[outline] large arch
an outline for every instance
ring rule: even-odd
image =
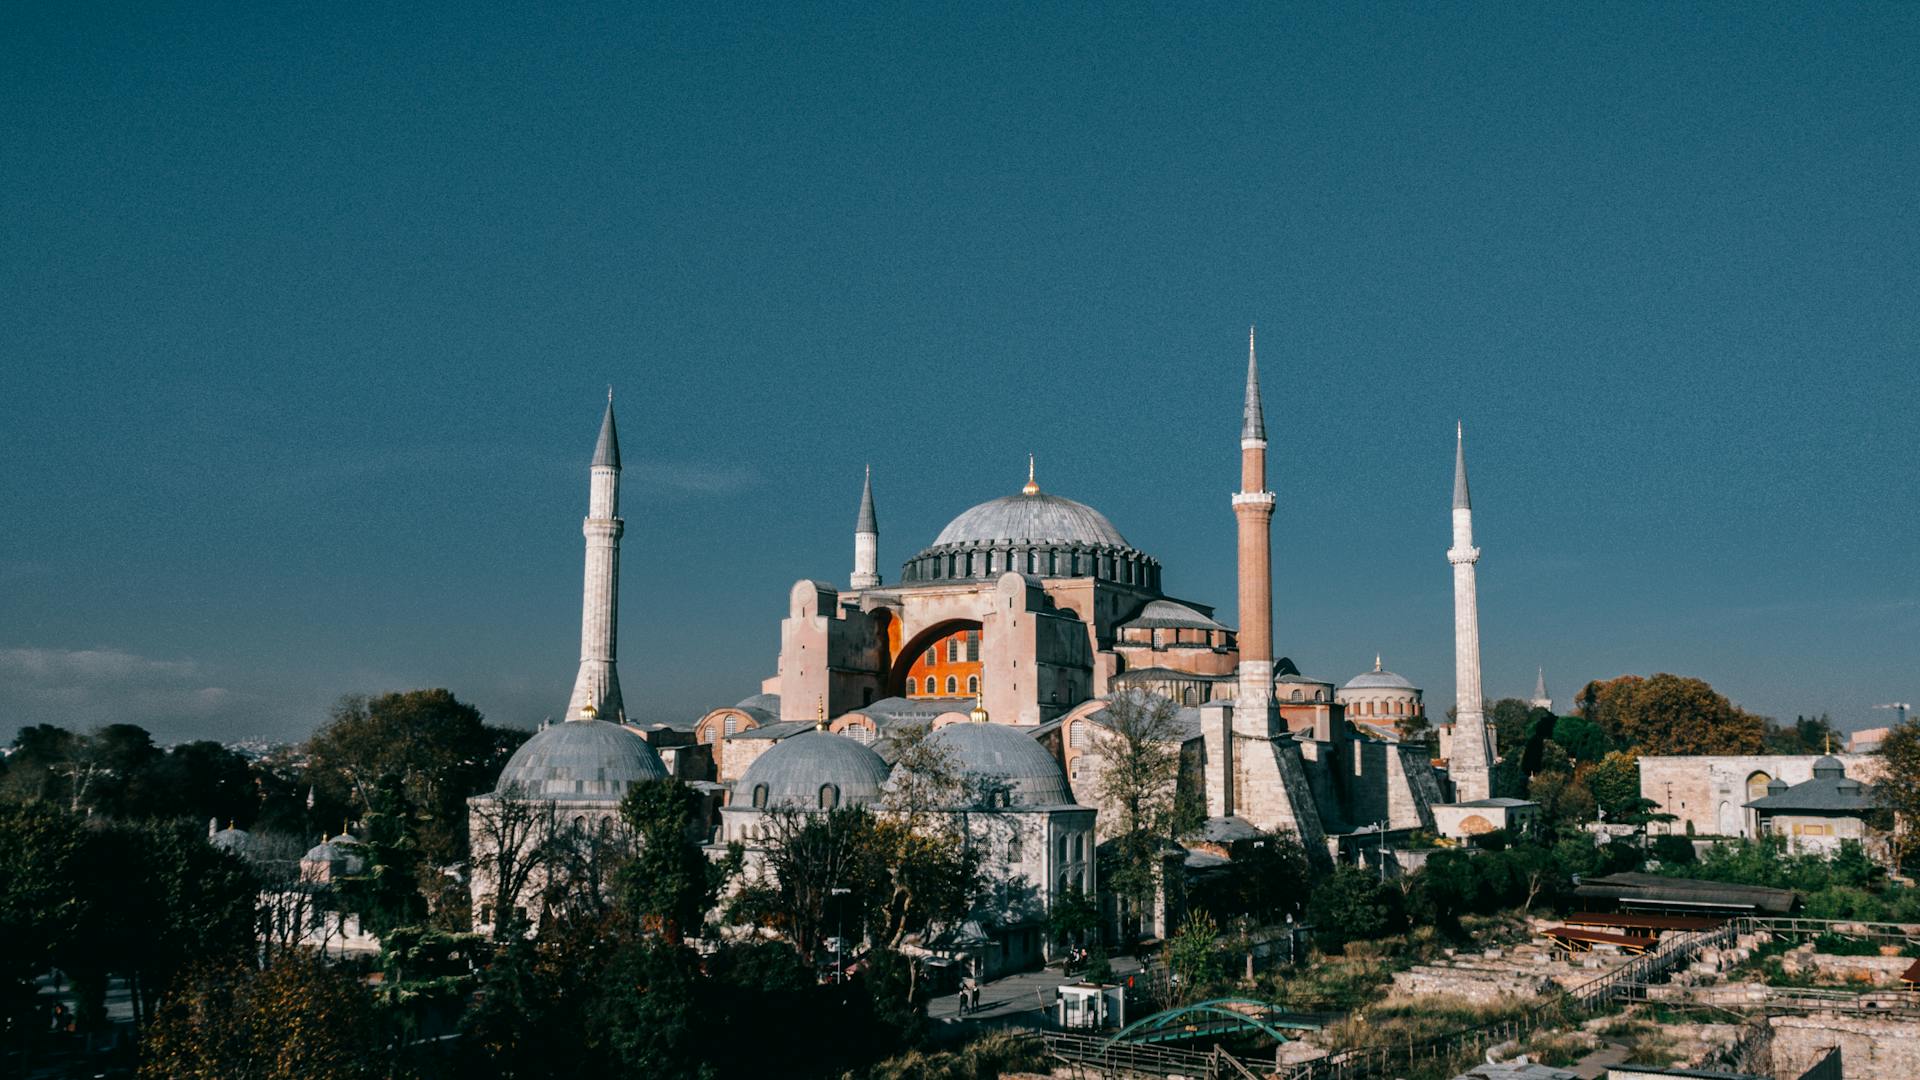
[[[957,631],[982,631],[982,623],[978,620],[962,618],[949,618],[931,624],[923,628],[902,644],[893,657],[887,679],[886,696],[909,696],[905,690],[905,680],[916,661],[932,644],[943,639]]]

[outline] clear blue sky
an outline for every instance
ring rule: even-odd
[[[142,722],[162,737],[303,736],[339,693],[443,684],[506,724],[562,711],[576,662],[586,468],[606,383],[618,387],[626,470],[621,669],[631,711],[676,720],[750,693],[773,668],[787,587],[800,576],[845,580],[862,464],[873,463],[887,576],[965,506],[1017,490],[1031,449],[1046,489],[1094,504],[1164,565],[1168,591],[1234,612],[1232,513],[1246,325],[1259,322],[1274,466],[1277,642],[1311,674],[1344,682],[1380,652],[1442,708],[1453,696],[1447,515],[1454,419],[1466,421],[1476,509],[1487,692],[1525,693],[1539,664],[1562,702],[1588,678],[1665,670],[1701,676],[1746,706],[1778,717],[1827,710],[1849,727],[1888,720],[1871,703],[1920,699],[1920,328],[1920,9],[1910,5],[1472,5],[871,7],[374,5],[15,4],[0,17],[0,738],[22,723]]]

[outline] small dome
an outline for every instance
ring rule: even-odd
[[[1377,668],[1372,671],[1363,673],[1354,677],[1343,686],[1342,690],[1373,689],[1390,689],[1411,691],[1417,689],[1409,680],[1398,674]]]
[[[209,842],[219,849],[237,854],[244,852],[249,839],[249,832],[231,826],[217,832],[209,838]]]
[[[302,858],[302,864],[339,864],[342,873],[357,874],[364,868],[364,859],[359,849],[359,840],[343,832],[308,850]]]
[[[1089,506],[1057,495],[1037,493],[1009,495],[976,505],[951,520],[934,541],[934,546],[975,542],[1024,541],[1058,541],[1125,548],[1130,545],[1105,516]]]
[[[785,806],[810,809],[821,807],[821,789],[828,784],[838,789],[837,801],[831,805],[867,805],[879,799],[890,770],[886,761],[868,747],[847,736],[817,730],[804,732],[780,741],[756,758],[734,787],[732,806],[762,808]],[[766,790],[763,798],[756,792],[763,784]]]
[[[1783,794],[1789,789],[1789,785],[1782,779],[1776,778],[1769,781],[1765,787],[1769,797]]]
[[[1815,778],[1839,778],[1844,776],[1844,767],[1838,759],[1831,756],[1822,756],[1813,763],[1812,770]]]
[[[1075,800],[1060,764],[1043,745],[1024,731],[1005,724],[963,722],[939,727],[931,737],[932,741],[953,751],[958,767],[970,776],[1007,784],[1012,805],[1038,806],[1075,804]]]
[[[517,750],[501,773],[495,793],[540,799],[621,799],[633,784],[668,779],[668,773],[654,750],[643,737],[623,725],[597,719],[554,723],[532,737]]]

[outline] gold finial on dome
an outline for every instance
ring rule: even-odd
[[[1026,483],[1022,489],[1022,493],[1029,496],[1038,494],[1040,490],[1035,479],[1035,470],[1034,455],[1029,453],[1029,475]]]
[[[823,698],[817,698],[816,731],[824,731],[826,727],[826,717]]]
[[[983,704],[981,691],[977,689],[975,695],[975,704],[969,715],[973,723],[988,723],[989,715]]]

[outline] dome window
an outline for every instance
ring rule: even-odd
[[[754,809],[766,809],[768,799],[768,787],[765,783],[757,785],[753,788],[751,802]]]
[[[839,804],[840,793],[838,787],[832,784],[823,784],[820,788],[818,794],[819,807],[824,810],[832,810],[837,808]]]

